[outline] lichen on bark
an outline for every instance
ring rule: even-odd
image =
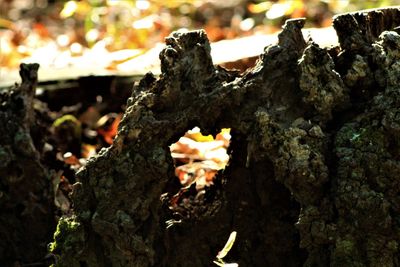
[[[335,266],[351,263],[355,266],[395,266],[399,265],[398,250],[399,237],[397,233],[399,212],[398,207],[398,196],[399,191],[398,176],[400,172],[399,153],[399,133],[400,127],[398,114],[400,106],[399,81],[400,69],[398,65],[400,46],[400,37],[396,32],[384,31],[373,45],[374,49],[371,55],[384,71],[379,78],[387,81],[382,89],[370,102],[364,113],[360,114],[345,124],[338,132],[335,139],[335,150],[338,157],[338,167],[337,188],[335,192],[335,204],[340,218],[337,223],[338,235],[333,255]],[[357,260],[353,255],[359,255]]]
[[[134,89],[113,145],[91,160],[78,174],[80,182],[74,185],[73,193],[75,216],[60,222],[78,225],[84,240],[70,237],[74,232],[59,226],[52,252],[58,256],[57,266],[204,266],[209,266],[231,231],[239,233],[230,257],[241,266],[397,266],[399,262],[398,244],[399,212],[398,199],[399,147],[399,35],[391,30],[399,25],[398,8],[341,15],[335,18],[334,25],[339,35],[340,47],[327,50],[304,40],[301,31],[303,19],[287,21],[276,45],[269,45],[254,67],[242,75],[212,65],[210,46],[204,31],[172,34],[166,41],[167,46],[160,54],[162,74],[158,79],[148,73]],[[216,185],[208,190],[208,198],[200,205],[190,204],[180,223],[166,229],[165,221],[175,218],[160,199],[161,194],[173,195],[179,189],[174,176],[174,166],[167,147],[186,131],[196,125],[207,133],[215,133],[222,128],[232,128],[231,160],[224,172],[218,175]],[[64,246],[65,239],[77,245]]]

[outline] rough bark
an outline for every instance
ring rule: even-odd
[[[204,32],[175,33],[165,40],[167,45],[160,55],[162,75],[157,79],[148,73],[134,89],[113,146],[104,150],[77,174],[81,182],[74,185],[73,193],[75,216],[61,219],[50,250],[57,256],[57,266],[209,266],[232,230],[238,231],[237,242],[228,256],[241,266],[399,266],[399,224],[400,122],[400,37],[395,28],[400,24],[400,9],[392,8],[339,16],[333,21],[341,46],[327,50],[310,41],[304,41],[301,31],[304,21],[300,19],[287,21],[276,45],[268,46],[256,65],[242,76],[214,66],[211,59],[209,42]],[[168,146],[196,124],[207,133],[215,133],[222,128],[232,128],[231,158],[229,166],[217,178],[216,185],[208,190],[203,201],[192,201],[189,197],[178,214],[172,214],[160,198],[163,193],[174,194],[178,189]],[[182,220],[166,230],[166,221],[171,219]]]
[[[43,129],[37,121],[33,104],[37,79],[37,71],[39,66],[35,64],[28,65],[22,64],[20,72],[22,79],[22,84],[12,90],[0,92],[0,137],[0,261],[0,265],[5,266],[12,266],[15,262],[22,265],[26,263],[42,262],[47,250],[47,244],[51,238],[55,223],[52,198],[50,175],[46,168],[42,165],[40,155],[37,148],[43,146],[42,139],[34,138],[43,135]],[[33,139],[37,140],[36,144]]]

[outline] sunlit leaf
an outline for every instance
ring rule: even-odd
[[[120,64],[121,64],[138,56],[143,54],[145,50],[143,49],[123,49],[125,50],[121,50],[109,53],[109,58],[111,62],[107,68],[108,69],[116,70]]]
[[[270,1],[267,1],[256,4],[252,3],[248,5],[248,10],[252,13],[261,13],[266,11],[271,7],[272,3]]]
[[[212,262],[219,266],[224,267],[237,267],[240,266],[236,263],[225,263],[222,261],[214,261]]]
[[[88,158],[93,156],[97,154],[96,151],[96,146],[94,145],[87,144],[83,144],[82,147],[82,157],[86,159],[88,159]]]
[[[151,5],[149,1],[145,0],[138,0],[140,1],[136,1],[136,8],[138,8],[140,10],[145,10],[150,8],[150,4]]]
[[[64,7],[60,13],[60,17],[63,18],[67,18],[71,16],[76,12],[78,8],[78,4],[77,1],[69,1],[64,4]]]
[[[14,22],[10,20],[5,19],[0,17],[0,28],[7,28],[13,30],[17,29],[16,28],[16,26]]]
[[[185,137],[191,138],[192,139],[198,142],[204,142],[213,141],[214,139],[212,135],[209,135],[205,136],[200,132],[200,128],[198,127],[194,127],[194,128],[186,132]]]
[[[142,19],[134,21],[132,25],[134,29],[149,29],[154,26],[154,20],[153,16],[149,16]]]
[[[70,152],[68,152],[63,155],[64,163],[70,165],[79,165],[79,161],[77,157]]]
[[[267,18],[272,20],[285,16],[296,17],[300,17],[305,15],[305,9],[303,0],[283,1],[282,0],[278,2],[273,4],[270,9],[266,12],[266,16]]]
[[[112,144],[113,140],[117,133],[119,123],[120,123],[121,118],[121,114],[110,113],[110,114],[105,115],[98,120],[96,127],[97,127],[97,131],[104,139],[108,144]]]
[[[231,249],[235,241],[237,233],[236,231],[232,231],[230,235],[227,242],[226,243],[224,247],[218,254],[216,257],[219,259],[223,259],[228,253]]]
[[[266,12],[266,17],[271,20],[279,18],[285,15],[290,8],[291,8],[291,3],[289,2],[285,2],[287,3],[276,3],[272,5],[270,9]]]
[[[254,27],[255,23],[254,19],[252,18],[248,18],[246,19],[241,21],[239,26],[242,31],[249,31]]]
[[[37,34],[43,38],[51,37],[50,36],[50,34],[48,29],[46,25],[42,23],[34,23],[33,28],[33,29]]]

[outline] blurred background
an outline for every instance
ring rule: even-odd
[[[295,0],[289,1],[279,0],[271,1],[249,0],[216,0],[212,1],[196,0],[175,0],[171,1],[145,0],[93,0],[71,1],[41,0],[0,0],[0,67],[11,69],[17,68],[21,62],[38,62],[43,66],[58,68],[74,65],[96,64],[110,70],[118,69],[119,65],[143,54],[160,43],[174,30],[205,29],[211,42],[248,36],[272,34],[280,30],[285,20],[289,18],[307,17],[306,27],[313,28],[329,27],[335,14],[363,9],[374,8],[400,4],[400,0],[377,0],[373,1],[355,0]]]

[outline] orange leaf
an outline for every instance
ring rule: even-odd
[[[108,114],[99,119],[97,123],[98,128],[98,132],[104,139],[107,143],[111,145],[113,142],[113,140],[116,135],[118,130],[118,126],[121,120],[121,114]]]

